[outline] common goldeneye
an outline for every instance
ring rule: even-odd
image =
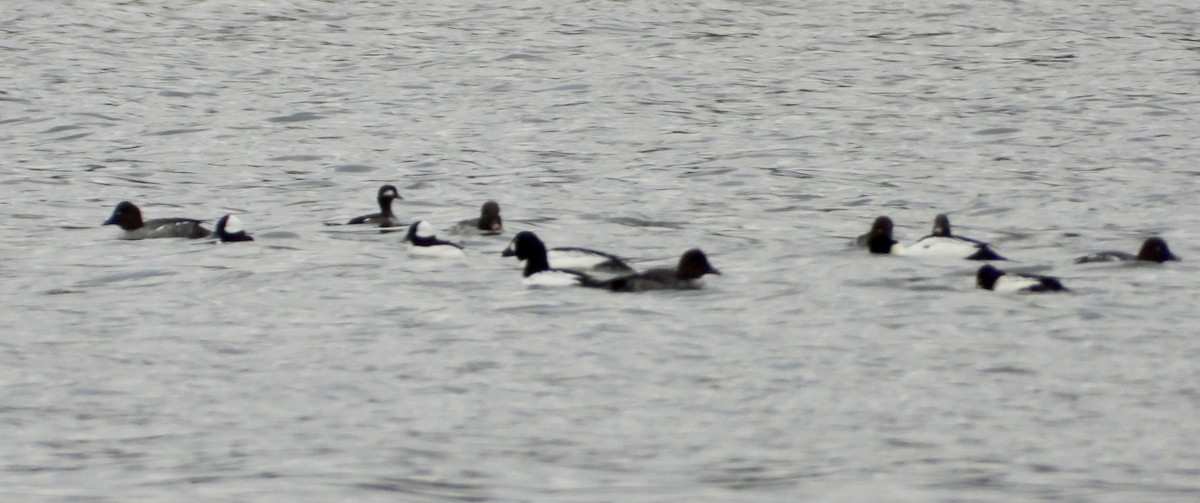
[[[606,289],[619,292],[633,292],[670,289],[679,290],[701,288],[702,284],[698,280],[706,274],[722,274],[710,264],[704,252],[699,249],[691,249],[684,253],[680,258],[677,268],[657,268],[638,273],[600,281],[585,282],[584,286]]]
[[[1058,278],[1047,276],[1024,274],[1010,274],[1000,270],[989,264],[983,266],[978,270],[976,279],[977,287],[998,292],[1039,292],[1062,291],[1068,290],[1061,283]]]
[[[356,217],[347,222],[348,225],[367,224],[375,224],[381,227],[391,227],[400,225],[400,221],[393,213],[391,207],[393,201],[398,199],[402,200],[403,198],[399,196],[397,189],[392,185],[384,185],[379,188],[377,195],[377,201],[380,207],[380,212]]]
[[[432,225],[424,221],[416,221],[410,225],[409,229],[404,239],[408,244],[408,250],[411,255],[429,257],[456,258],[466,256],[461,246],[450,242],[438,239],[435,235]]]
[[[881,216],[874,221],[870,230],[866,235],[866,245],[871,254],[902,254],[905,248],[893,238],[893,223],[889,217]]]
[[[599,251],[580,247],[556,247],[546,251],[549,267],[553,269],[582,270],[589,270],[617,274],[622,274],[636,272],[618,256]],[[506,249],[502,253],[502,257],[516,256],[516,250],[515,246],[519,241],[529,237],[522,237],[522,234],[533,235],[530,231],[522,231],[517,235]]]
[[[447,230],[457,234],[496,235],[502,233],[502,220],[500,214],[500,208],[497,202],[493,201],[487,201],[482,205],[481,210],[480,217],[460,221],[457,225]]]
[[[215,233],[216,237],[222,242],[234,242],[253,241],[254,239],[243,230],[242,223],[239,218],[230,214],[221,217],[217,223]]]
[[[552,268],[547,257],[547,251],[544,244],[533,232],[523,231],[516,235],[507,248],[502,252],[502,256],[514,256],[525,262],[523,273],[523,283],[528,286],[578,286],[593,283],[594,279],[581,272],[573,270]]]
[[[1152,237],[1145,240],[1137,255],[1116,251],[1101,252],[1074,259],[1075,264],[1097,262],[1128,261],[1135,260],[1161,263],[1167,261],[1181,260],[1171,252],[1165,240],[1159,237]]]
[[[102,225],[118,225],[123,231],[121,239],[136,240],[152,238],[182,237],[187,238],[202,238],[210,236],[211,232],[203,227],[199,220],[183,218],[162,218],[143,221],[141,213],[138,207],[129,201],[122,201],[117,205],[109,219],[105,221]]]
[[[952,235],[948,217],[944,214],[936,215],[931,235],[922,238],[905,249],[905,254],[913,256],[942,257],[951,257],[964,258],[970,260],[1007,260],[996,253],[984,242],[964,237]]]

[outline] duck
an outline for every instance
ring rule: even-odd
[[[721,275],[720,271],[711,265],[705,253],[696,247],[682,254],[677,266],[673,268],[655,268],[642,272],[600,281],[584,282],[583,286],[606,289],[616,292],[637,292],[653,290],[688,290],[702,288],[700,278],[707,274]]]
[[[523,283],[527,286],[582,286],[596,283],[595,279],[580,271],[568,269],[557,269],[552,267],[548,259],[547,250],[542,240],[535,233],[528,231],[522,231],[515,236],[506,249],[502,252],[502,256],[514,256],[525,263],[522,273],[523,277]]]
[[[399,194],[395,186],[391,185],[382,185],[377,192],[377,200],[381,212],[355,217],[347,221],[347,225],[374,224],[380,227],[392,227],[400,225],[400,221],[394,214],[391,208],[392,202],[397,199],[404,200]]]
[[[593,249],[578,247],[557,247],[546,250],[549,267],[555,269],[564,269],[580,271],[590,271],[617,274],[629,274],[637,271],[618,256]],[[529,231],[521,231],[512,241],[508,247],[501,253],[503,257],[517,256],[515,245],[519,241],[528,239],[533,233]]]
[[[487,201],[482,206],[480,212],[480,217],[463,220],[448,230],[456,234],[497,235],[502,233],[502,220],[500,214],[500,207],[498,203],[494,201]]]
[[[1049,276],[1008,273],[988,264],[980,267],[976,275],[976,284],[978,288],[999,292],[1043,292],[1068,291],[1058,278]]]
[[[1171,252],[1165,240],[1160,237],[1152,237],[1145,239],[1139,251],[1136,255],[1118,251],[1111,251],[1099,252],[1091,255],[1075,258],[1074,263],[1079,264],[1097,262],[1132,261],[1143,261],[1161,263],[1168,261],[1176,261],[1181,260]]]
[[[989,261],[1006,259],[995,252],[985,243],[974,239],[953,235],[951,229],[948,217],[944,214],[938,214],[935,218],[931,234],[906,247],[905,254],[913,256],[942,257],[956,257],[971,260]]]
[[[435,235],[432,225],[425,221],[419,220],[412,223],[409,228],[404,240],[407,244],[410,255],[426,257],[453,258],[464,257],[465,253],[460,245],[439,239]]]
[[[871,254],[890,254],[899,255],[904,253],[904,247],[893,238],[893,230],[894,226],[892,220],[886,216],[880,216],[875,219],[870,230],[865,236],[865,244]]]
[[[237,242],[254,241],[253,237],[247,234],[243,229],[242,223],[239,218],[231,214],[228,214],[221,217],[217,223],[215,233],[216,237],[222,242]]]
[[[180,237],[194,239],[209,237],[212,233],[208,229],[204,228],[199,220],[187,218],[162,218],[143,221],[140,209],[130,201],[121,201],[115,208],[112,214],[102,225],[116,225],[122,229],[121,239],[132,240],[159,238]]]

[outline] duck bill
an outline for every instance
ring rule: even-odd
[[[115,216],[111,217],[105,221],[104,221],[102,225],[115,225],[118,223]]]

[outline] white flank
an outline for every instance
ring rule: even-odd
[[[579,276],[561,271],[549,270],[536,273],[528,277],[524,278],[523,282],[525,286],[536,287],[540,286],[551,287],[576,286],[581,285]]]
[[[408,243],[407,248],[410,255],[416,257],[441,258],[461,258],[466,256],[462,249],[455,246],[447,245],[419,246]]]
[[[904,254],[909,256],[932,257],[943,257],[966,258],[978,252],[980,248],[978,244],[950,237],[930,236],[921,239],[905,249]]]
[[[1029,288],[1039,285],[1040,281],[1036,279],[1008,274],[998,278],[992,290],[1001,293],[1011,293],[1023,291],[1028,291]]]
[[[556,269],[588,269],[596,267],[612,259],[606,256],[577,250],[560,250],[552,249],[547,252],[547,257],[550,267]]]

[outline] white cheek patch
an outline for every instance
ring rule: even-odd
[[[237,217],[233,215],[228,215],[225,224],[225,232],[231,234],[236,234],[243,231],[244,229],[242,221]]]
[[[420,221],[417,225],[415,235],[420,238],[431,238],[435,237],[435,233],[434,229],[432,225],[425,221]]]

